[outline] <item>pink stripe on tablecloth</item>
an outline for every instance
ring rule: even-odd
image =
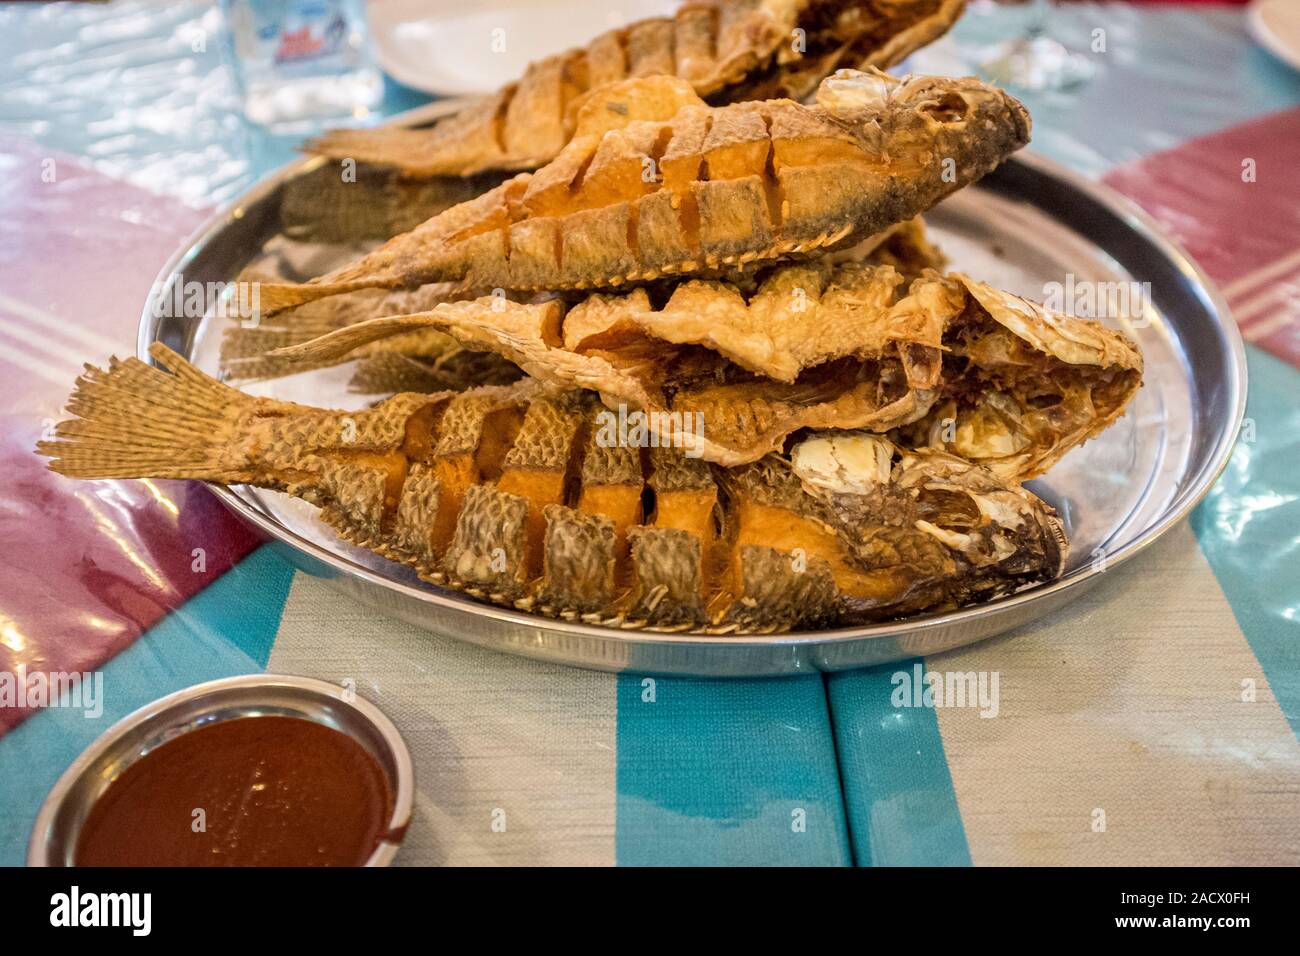
[[[0,671],[59,672],[93,670],[252,551],[258,540],[198,484],[183,482],[75,482],[50,473],[32,450],[40,435],[57,419],[83,361],[102,363],[110,354],[133,355],[139,314],[158,269],[203,217],[203,213],[104,176],[68,158],[25,142],[0,141],[0,168],[7,186],[0,194],[0,412],[0,604]],[[25,714],[0,708],[0,733],[17,723]]]
[[[1245,339],[1300,367],[1300,160],[1300,109],[1292,109],[1256,119],[1112,170],[1104,178],[1108,183],[1137,201],[1167,227],[1222,289]]]

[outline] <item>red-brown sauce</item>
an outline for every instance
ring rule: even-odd
[[[386,777],[375,758],[351,737],[319,723],[292,717],[262,716],[227,720],[183,734],[149,752],[117,777],[93,806],[80,833],[74,860],[80,866],[343,866],[363,864],[384,837],[394,800]]]

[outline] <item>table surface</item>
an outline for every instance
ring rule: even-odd
[[[416,815],[398,863],[767,864],[1300,864],[1300,371],[1300,170],[1300,77],[1250,44],[1240,9],[1077,4],[1054,10],[1050,32],[1091,56],[1096,76],[1073,92],[1023,96],[1035,120],[1034,149],[1118,187],[1157,215],[1222,285],[1248,339],[1251,384],[1247,428],[1224,477],[1188,522],[1059,615],[973,647],[915,662],[844,674],[761,681],[690,680],[592,673],[501,656],[376,616],[256,543],[197,485],[173,482],[67,483],[43,471],[30,447],[60,408],[80,362],[133,352],[135,315],[159,266],[205,214],[293,155],[294,140],[245,125],[217,50],[218,13],[209,2],[0,5],[0,162],[10,183],[0,201],[0,459],[10,480],[0,488],[0,670],[89,670],[103,677],[96,704],[0,716],[0,865],[21,863],[35,808],[66,765],[113,720],[167,692],[215,677],[264,670],[350,681],[392,717],[409,743],[419,776]],[[896,674],[913,669],[998,675],[998,716],[972,708],[895,707]],[[912,59],[915,71],[967,73],[973,52],[1016,30],[1023,11],[977,5],[951,35]],[[425,98],[388,83],[382,112],[412,108]],[[1239,175],[1249,160],[1259,181]]]

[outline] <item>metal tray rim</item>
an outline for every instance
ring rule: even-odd
[[[224,505],[246,523],[339,573],[426,603],[532,629],[616,641],[629,645],[724,646],[777,649],[839,644],[866,639],[899,637],[1006,614],[1026,605],[1060,594],[1064,603],[1076,595],[1064,596],[1067,591],[1083,592],[1104,571],[1087,566],[1054,581],[983,604],[927,616],[855,627],[761,635],[715,635],[614,628],[530,614],[483,603],[455,592],[417,587],[393,580],[338,555],[278,524],[223,486],[203,482]],[[1023,151],[1006,162],[1026,164],[1090,196],[1124,220],[1184,273],[1194,278],[1196,288],[1219,320],[1219,330],[1231,352],[1230,374],[1224,384],[1231,396],[1232,415],[1216,436],[1214,449],[1191,482],[1161,518],[1107,557],[1107,570],[1117,567],[1158,540],[1204,499],[1227,465],[1245,414],[1247,391],[1247,366],[1243,339],[1223,297],[1198,264],[1144,210],[1118,192],[1031,151]],[[318,166],[324,160],[309,157],[280,167],[205,221],[161,269],[152,288],[160,288],[227,223],[243,216],[243,207],[271,194],[287,179]],[[147,300],[143,310],[137,342],[137,356],[148,363],[158,323]],[[402,116],[398,121],[413,125],[453,111],[460,103],[437,103]]]

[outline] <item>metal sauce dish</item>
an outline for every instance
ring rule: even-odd
[[[410,570],[340,541],[318,521],[313,507],[278,493],[245,487],[211,488],[228,508],[270,537],[287,560],[379,611],[441,634],[510,653],[594,669],[702,676],[766,676],[863,667],[956,648],[1027,623],[1072,601],[1182,520],[1205,495],[1227,463],[1245,410],[1247,365],[1240,335],[1221,297],[1195,263],[1143,212],[1119,194],[1031,153],[1021,153],[979,182],[953,195],[925,216],[929,234],[951,260],[951,268],[1039,301],[1050,282],[1150,283],[1142,314],[1115,322],[1137,340],[1145,356],[1145,384],[1125,416],[1099,437],[1074,450],[1031,488],[1060,511],[1072,545],[1064,576],[1054,581],[984,605],[871,626],[764,636],[666,635],[553,620],[485,604],[420,582]],[[155,287],[165,296],[180,281],[229,281],[279,235],[280,205],[286,180],[320,166],[316,158],[285,167],[204,226],[164,269]],[[137,351],[148,362],[148,345],[160,340],[210,373],[217,374],[222,319],[157,318],[146,303]],[[326,407],[359,408],[368,400],[347,390],[347,365],[246,387],[254,393]],[[313,269],[339,266],[357,250],[308,249]]]
[[[414,774],[410,753],[393,723],[376,707],[340,686],[309,678],[285,675],[253,674],[210,681],[170,694],[129,714],[96,739],[61,775],[39,810],[29,842],[27,861],[28,866],[73,866],[79,834],[92,806],[119,774],[150,751],[187,732],[219,722],[243,717],[280,716],[311,720],[348,735],[374,757],[387,779],[394,803],[386,832],[395,836],[378,844],[365,866],[388,866],[412,817]]]

